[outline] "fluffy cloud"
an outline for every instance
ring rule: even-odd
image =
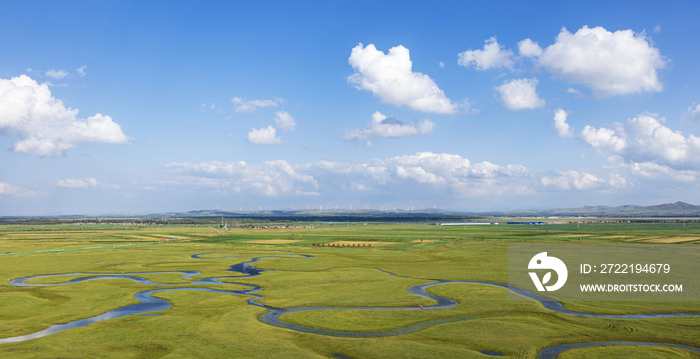
[[[527,168],[520,165],[508,165],[505,167],[493,164],[486,161],[472,165],[469,160],[458,155],[442,153],[443,154],[437,154],[430,152],[421,152],[414,155],[408,155],[395,157],[388,160],[387,164],[396,168],[408,168],[419,167],[431,173],[435,173],[440,178],[444,178],[450,180],[474,178],[479,178],[518,177],[525,176],[528,172]]]
[[[458,64],[465,67],[469,67],[473,64],[476,69],[481,70],[485,70],[493,68],[504,68],[512,69],[514,62],[512,59],[513,55],[513,52],[509,50],[505,50],[504,46],[499,45],[495,37],[491,37],[485,41],[484,49],[465,51],[458,54]]]
[[[656,119],[654,114],[647,114],[628,120],[627,124],[616,123],[613,129],[604,128],[596,129],[590,126],[586,126],[581,133],[581,141],[600,151],[621,156],[629,161],[638,162],[659,162],[674,165],[679,164],[700,162],[700,137],[691,134],[687,138],[679,131],[674,131],[662,124],[663,118],[660,120]]]
[[[533,42],[530,38],[518,42],[518,47],[520,56],[527,57],[538,57],[542,54],[543,50],[538,44],[537,42]]]
[[[554,116],[554,125],[555,129],[560,137],[573,137],[573,130],[566,121],[567,119],[567,113],[562,109],[556,109]]]
[[[606,183],[606,181],[591,174],[583,172],[581,173],[571,170],[572,171],[560,172],[552,176],[542,176],[540,179],[540,183],[547,188],[548,186],[555,187],[561,190],[569,190],[573,189],[581,191],[593,189],[597,188]],[[616,185],[625,180],[623,179],[616,178]]]
[[[525,166],[514,164],[502,165],[486,162],[473,163],[459,155],[446,153],[419,152],[409,155],[342,162],[321,161],[302,164],[291,164],[283,160],[256,163],[236,162],[170,163],[165,167],[175,173],[168,180],[155,183],[156,187],[184,187],[207,188],[216,193],[231,193],[239,195],[255,195],[269,197],[341,196],[344,191],[360,196],[382,196],[392,195],[400,198],[404,190],[419,193],[426,198],[444,195],[454,198],[511,195],[528,195],[536,193],[535,189],[541,192],[580,191],[606,191],[629,187],[627,179],[616,170],[606,179],[587,172],[568,171],[534,176]],[[627,163],[621,162],[609,166],[619,170],[626,170]],[[640,170],[652,171],[649,166],[639,166]]]
[[[618,174],[611,174],[608,183],[611,187],[619,189],[619,188],[623,188],[627,186],[627,182],[626,179]]]
[[[695,181],[698,176],[700,176],[700,171],[690,170],[677,170],[665,165],[658,164],[653,162],[643,162],[625,161],[625,159],[619,156],[615,155],[608,158],[609,167],[618,170],[625,170],[634,176],[649,179],[666,181],[670,179],[673,180],[685,182],[690,182]]]
[[[27,76],[22,75],[8,80],[0,78],[0,131],[5,134],[18,136],[19,140],[14,143],[12,148],[14,152],[29,153],[49,157],[59,157],[64,155],[65,151],[79,144],[91,142],[108,143],[126,143],[129,139],[122,131],[120,126],[112,121],[111,117],[97,114],[84,120],[77,117],[79,110],[70,108],[66,109],[61,100],[57,100],[52,96],[47,84],[39,84]]]
[[[628,146],[625,140],[615,135],[615,130],[604,128],[596,129],[588,125],[584,127],[581,133],[581,138],[583,142],[600,151],[612,153],[618,153],[624,150]]]
[[[510,110],[528,109],[543,108],[546,103],[545,99],[540,99],[537,94],[536,88],[538,81],[535,77],[531,79],[519,79],[513,80],[495,88],[500,94],[505,107]]]
[[[258,129],[253,128],[247,135],[248,142],[252,144],[269,144],[269,145],[282,143],[282,140],[276,136],[277,130],[274,126],[269,126]],[[281,131],[285,133],[289,131],[295,130],[296,123],[294,117],[285,111],[277,111],[275,114],[274,121]]]
[[[264,127],[258,130],[254,128],[248,133],[247,138],[248,142],[252,144],[269,144],[269,145],[282,143],[281,139],[276,136],[276,129],[271,126],[267,126],[269,127]]]
[[[415,122],[408,124],[394,118],[386,116],[377,111],[372,116],[370,125],[356,130],[344,132],[341,138],[344,141],[355,141],[364,140],[368,138],[391,137],[405,137],[423,134],[428,134],[434,131],[435,125],[432,121],[425,119],[419,122]],[[372,147],[371,141],[367,147]]]
[[[46,194],[45,192],[39,192],[27,190],[23,189],[18,186],[14,185],[4,182],[0,182],[0,196],[6,195],[22,197],[35,197],[42,196]]]
[[[181,177],[167,184],[174,185],[192,185],[212,187],[220,189],[229,189],[236,193],[243,191],[255,193],[270,197],[286,194],[307,195],[317,195],[318,184],[314,177],[298,173],[290,164],[283,160],[267,161],[260,164],[248,164],[244,161],[232,162],[221,162],[215,161],[197,164],[183,163],[170,163],[166,167],[178,172],[190,175]]]
[[[518,42],[518,51],[521,58],[529,57],[557,78],[587,85],[596,97],[645,92],[661,92],[663,87],[658,77],[657,70],[667,67],[668,62],[652,44],[644,32],[636,33],[631,30],[622,30],[611,32],[602,27],[591,28],[584,26],[573,34],[563,27],[554,43],[543,50],[538,43],[528,38]],[[473,65],[476,69],[505,68],[512,70],[515,63],[513,52],[498,44],[495,37],[486,40],[483,50],[467,51],[460,53],[458,63],[468,68]]]
[[[295,130],[296,123],[294,118],[288,112],[284,111],[279,111],[275,113],[274,120],[277,126],[282,132],[287,133],[288,131]]]
[[[471,164],[469,160],[453,154],[425,152],[421,152],[413,155],[399,156],[386,159],[377,159],[366,161],[357,161],[349,163],[323,161],[319,162],[296,166],[297,170],[314,174],[314,177],[324,178],[330,175],[341,175],[337,180],[350,181],[354,187],[361,186],[365,188],[381,188],[388,185],[393,188],[397,186],[426,185],[438,190],[444,190],[456,196],[463,197],[491,195],[500,195],[505,193],[520,194],[533,193],[525,186],[519,186],[512,183],[514,179],[530,177],[528,169],[520,165],[512,165],[502,166],[486,162]]]
[[[235,97],[230,101],[234,104],[236,113],[250,112],[254,112],[258,108],[273,107],[277,107],[284,104],[284,100],[273,96],[273,100],[245,100],[239,97]]]
[[[69,73],[63,70],[52,70],[54,69],[45,72],[46,77],[47,76],[56,79],[61,79],[67,76],[68,74]]]
[[[361,43],[352,49],[348,62],[357,73],[348,77],[347,81],[358,89],[370,91],[384,102],[398,106],[406,105],[412,109],[424,112],[429,112],[445,114],[451,114],[457,112],[457,105],[451,102],[428,75],[412,71],[412,64],[408,49],[400,45],[390,49],[388,54],[378,51],[372,43],[366,47]]]
[[[538,62],[555,76],[572,82],[586,84],[598,97],[631,93],[661,91],[663,87],[657,76],[657,70],[666,67],[666,61],[659,51],[650,44],[644,32],[635,34],[633,30],[623,30],[611,32],[601,27],[589,28],[585,26],[573,34],[564,27],[557,37],[555,43],[547,47],[539,57]]]
[[[335,162],[323,161],[294,165],[282,160],[257,163],[236,162],[170,163],[165,167],[179,175],[153,184],[157,187],[172,186],[205,187],[215,191],[259,195],[271,197],[284,196],[301,196],[339,193],[345,190],[361,191],[368,193],[400,193],[401,188],[422,188],[421,191],[429,190],[448,193],[458,197],[534,193],[528,187],[514,183],[522,180],[531,181],[532,177],[524,166],[516,165],[503,166],[485,162],[473,164],[468,160],[457,155],[442,153],[421,152],[416,154],[382,159],[374,159],[349,162]]]

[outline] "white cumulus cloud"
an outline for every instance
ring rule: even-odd
[[[619,188],[623,188],[627,186],[627,182],[625,178],[620,175],[615,173],[616,174],[611,174],[609,178],[608,183],[611,187],[619,189]]]
[[[45,72],[46,77],[47,76],[56,79],[61,79],[67,76],[68,74],[69,73],[64,70],[52,70],[54,69]]]
[[[458,64],[465,67],[469,67],[473,64],[476,69],[481,70],[485,70],[493,68],[504,68],[512,69],[514,62],[512,59],[514,53],[510,50],[505,50],[504,46],[498,44],[496,37],[491,37],[485,41],[483,49],[465,51],[458,54]]]
[[[611,32],[602,27],[589,28],[585,26],[573,34],[564,27],[557,37],[555,43],[547,47],[539,57],[538,62],[556,77],[575,83],[582,83],[588,86],[597,97],[644,92],[660,92],[663,88],[656,71],[666,67],[667,62],[658,49],[652,46],[645,33],[636,33],[631,30],[622,30]]]
[[[480,163],[473,164],[467,159],[455,154],[424,152],[420,152],[412,155],[399,156],[391,158],[357,161],[348,163],[323,161],[295,166],[300,171],[310,173],[319,178],[331,177],[331,182],[349,181],[352,186],[366,188],[381,188],[385,186],[412,186],[416,184],[428,186],[433,189],[444,190],[456,196],[463,197],[491,195],[501,195],[505,193],[518,194],[528,194],[533,192],[526,187],[514,184],[511,180],[531,177],[528,169],[520,165],[511,165],[503,166],[484,161]]]
[[[274,120],[277,126],[282,132],[286,133],[289,131],[295,130],[296,123],[294,117],[289,114],[288,112],[284,111],[279,111],[275,113]]]
[[[598,150],[611,153],[621,153],[627,146],[625,139],[617,136],[615,130],[604,128],[596,129],[588,125],[584,127],[581,133],[581,138],[583,142]]]
[[[673,165],[688,163],[700,163],[700,137],[691,134],[687,138],[679,131],[674,131],[661,123],[664,119],[657,119],[654,114],[645,114],[629,120],[627,124],[616,123],[612,129],[602,127],[598,129],[586,125],[581,134],[581,141],[600,151],[621,156],[629,161],[638,162],[658,162]]]
[[[254,112],[257,108],[273,107],[277,107],[284,104],[284,100],[273,96],[273,100],[245,100],[239,97],[235,97],[230,101],[234,104],[236,113],[250,112]]]
[[[561,190],[569,190],[573,189],[581,191],[595,189],[606,183],[606,181],[592,174],[584,172],[580,173],[576,171],[570,170],[571,171],[560,172],[551,176],[542,176],[540,179],[540,183],[545,187],[549,186],[557,188]],[[621,182],[618,178],[616,184]]]
[[[566,121],[567,119],[567,113],[562,109],[556,109],[554,116],[554,125],[555,129],[560,137],[564,138],[565,137],[573,137],[573,130]]]
[[[49,157],[59,157],[64,155],[65,151],[80,144],[92,142],[107,143],[127,143],[129,138],[122,132],[121,127],[108,116],[97,114],[86,119],[77,118],[79,110],[65,107],[61,101],[53,98],[47,84],[40,84],[25,75],[9,79],[0,79],[0,132],[9,135],[16,135],[20,139],[14,143],[12,148],[14,152],[29,153]]]
[[[318,182],[312,176],[298,173],[289,163],[283,160],[267,161],[257,164],[249,164],[243,161],[233,162],[221,162],[215,161],[196,164],[184,163],[170,163],[165,167],[187,175],[163,184],[168,185],[201,186],[212,187],[219,189],[229,189],[237,194],[243,191],[255,193],[269,197],[273,197],[285,194],[308,195],[317,195]]]
[[[542,54],[543,50],[538,44],[537,42],[533,42],[530,38],[518,42],[518,48],[520,56],[527,57],[538,57]]]
[[[42,196],[46,194],[45,192],[37,191],[33,191],[22,189],[21,187],[4,182],[0,182],[0,196],[7,196],[30,197],[35,197]]]
[[[627,161],[619,155],[613,155],[608,158],[609,167],[618,170],[624,170],[628,172],[633,176],[647,179],[663,181],[672,180],[686,182],[694,182],[700,175],[700,171],[684,169],[680,170],[675,169],[668,166],[648,161],[642,162]]]
[[[366,47],[361,43],[352,49],[348,62],[357,73],[348,77],[347,81],[358,89],[370,91],[384,102],[398,106],[405,105],[417,111],[445,114],[451,114],[457,112],[457,105],[452,102],[428,75],[412,71],[412,63],[410,59],[409,50],[401,45],[391,48],[387,54],[377,50],[372,43]]]
[[[276,129],[271,126],[270,126],[259,129],[254,128],[248,133],[247,138],[248,142],[252,144],[268,144],[270,145],[275,144],[279,144],[282,142],[280,138],[276,136]]]
[[[499,92],[504,105],[508,110],[531,109],[544,107],[546,100],[539,98],[536,89],[538,81],[535,77],[531,79],[519,79],[513,80],[495,88],[495,90]]]
[[[340,195],[344,192],[359,196],[391,193],[400,197],[405,190],[418,191],[426,196],[445,195],[458,198],[510,195],[530,195],[537,192],[584,191],[607,191],[630,187],[624,171],[633,171],[623,161],[611,167],[622,171],[613,171],[605,177],[585,172],[569,171],[534,175],[524,166],[515,164],[499,165],[486,161],[474,163],[459,155],[447,153],[419,152],[414,154],[385,158],[364,159],[346,162],[321,161],[301,164],[291,164],[283,160],[248,163],[243,161],[221,162],[215,161],[199,163],[171,163],[165,166],[175,174],[167,180],[154,182],[155,187],[182,187],[207,188],[217,193],[249,194],[269,197],[294,196]],[[638,171],[652,172],[651,165],[643,165]],[[693,174],[676,172],[676,176]]]
[[[425,119],[419,122],[405,123],[395,118],[385,116],[378,111],[372,114],[370,125],[356,130],[344,132],[340,138],[344,141],[355,141],[364,140],[368,138],[395,137],[405,137],[432,133],[436,126],[432,121]],[[372,147],[371,141],[367,147]]]

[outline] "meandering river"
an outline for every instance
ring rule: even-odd
[[[442,309],[454,306],[459,303],[451,299],[427,293],[426,289],[433,286],[451,283],[471,283],[497,286],[538,302],[549,310],[570,315],[586,317],[625,319],[639,319],[681,317],[699,317],[700,313],[672,313],[607,315],[574,311],[564,308],[562,304],[526,290],[499,283],[480,281],[436,281],[431,283],[409,287],[407,291],[411,294],[428,298],[437,302],[433,305],[420,307],[347,307],[317,306],[282,309],[270,307],[257,302],[264,297],[254,294],[263,288],[249,284],[222,282],[222,279],[238,279],[258,276],[264,271],[249,265],[262,259],[271,258],[308,258],[313,256],[289,253],[283,257],[262,256],[232,265],[228,270],[244,275],[203,278],[184,284],[174,284],[156,283],[138,275],[173,273],[183,274],[180,278],[186,279],[202,274],[196,271],[172,271],[117,274],[93,273],[71,273],[40,275],[15,279],[8,283],[14,286],[48,286],[65,285],[89,280],[108,279],[125,279],[148,285],[169,286],[180,286],[180,288],[167,288],[138,292],[133,296],[141,302],[115,309],[100,315],[63,324],[57,324],[36,333],[0,339],[0,344],[18,342],[42,337],[73,328],[81,327],[100,321],[131,315],[170,309],[171,303],[166,300],[152,297],[154,293],[169,291],[203,291],[235,295],[248,295],[254,297],[246,301],[250,305],[265,308],[267,312],[258,316],[258,320],[267,324],[299,332],[338,337],[348,337],[361,338],[394,336],[412,333],[441,324],[488,317],[479,315],[429,320],[392,330],[372,332],[354,332],[329,330],[288,323],[279,318],[285,314],[299,311],[352,309],[359,310],[401,310]],[[537,355],[544,359],[555,358],[561,353],[570,349],[607,345],[640,345],[672,347],[689,350],[700,353],[700,348],[660,343],[638,342],[598,342],[596,343],[580,343],[559,345],[543,349]],[[35,284],[26,282],[34,279],[61,276],[82,276],[64,282],[47,284]],[[197,287],[182,288],[183,285],[210,285],[217,284],[248,287],[246,290],[219,290]],[[238,255],[212,257],[212,255],[224,255],[230,253],[205,253],[192,255],[193,259],[225,259],[247,257]],[[491,355],[500,353],[488,351]],[[391,276],[395,274],[384,272]]]

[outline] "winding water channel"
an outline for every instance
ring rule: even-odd
[[[250,305],[264,308],[268,311],[258,316],[260,322],[294,331],[336,337],[370,338],[396,336],[412,333],[441,324],[496,316],[476,315],[430,320],[391,330],[374,332],[354,332],[329,330],[294,324],[282,321],[279,317],[288,313],[313,310],[336,310],[343,309],[366,310],[400,310],[441,309],[455,306],[459,303],[451,299],[427,293],[426,289],[432,286],[451,283],[470,283],[497,286],[538,302],[549,310],[574,316],[617,319],[638,319],[684,317],[699,317],[700,313],[665,313],[614,315],[609,315],[579,312],[567,309],[560,303],[523,289],[499,283],[480,281],[439,281],[410,287],[406,290],[411,294],[432,299],[437,304],[420,307],[347,307],[317,306],[283,309],[270,307],[256,301],[264,297],[254,294],[263,287],[249,284],[222,282],[221,279],[237,279],[259,276],[263,270],[248,265],[261,259],[284,258],[308,258],[313,256],[289,253],[283,257],[263,256],[232,265],[228,270],[244,275],[203,278],[184,284],[180,283],[174,284],[156,283],[137,275],[172,273],[184,274],[179,278],[186,279],[201,274],[197,271],[171,271],[116,274],[94,273],[72,273],[40,275],[15,279],[9,282],[10,285],[23,287],[64,285],[88,280],[107,279],[123,279],[132,280],[142,284],[164,286],[203,285],[219,284],[249,287],[245,290],[219,290],[195,287],[158,289],[139,292],[133,296],[141,302],[114,309],[100,315],[63,324],[57,324],[36,333],[0,339],[0,344],[18,342],[42,337],[66,330],[81,327],[100,321],[131,315],[170,309],[171,303],[166,300],[152,297],[154,293],[169,291],[202,291],[238,295],[248,295],[254,297],[246,301]],[[660,343],[619,341],[614,342],[579,343],[558,345],[543,349],[538,353],[538,357],[544,359],[555,358],[564,351],[572,349],[608,345],[637,345],[670,347],[689,350],[700,353],[700,349],[694,347]],[[61,276],[83,276],[65,282],[46,284],[35,284],[26,282],[33,279]],[[210,257],[228,253],[205,253],[192,255],[193,259],[223,259],[249,257],[244,256]],[[484,354],[498,355],[501,353],[485,350]],[[390,275],[396,276],[392,273],[381,271]]]

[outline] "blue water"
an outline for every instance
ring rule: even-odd
[[[125,279],[148,285],[169,286],[220,284],[249,287],[247,290],[218,290],[196,287],[148,290],[137,293],[133,296],[141,303],[124,306],[94,317],[79,320],[64,324],[53,325],[44,330],[26,335],[0,339],[0,344],[18,342],[38,338],[69,329],[85,326],[95,322],[136,314],[167,310],[172,305],[167,300],[151,297],[155,293],[169,291],[202,291],[234,295],[246,295],[254,297],[246,301],[250,305],[264,308],[268,311],[258,316],[260,322],[294,331],[336,337],[346,337],[361,338],[394,336],[412,333],[441,324],[490,317],[501,317],[506,315],[495,315],[487,316],[479,315],[429,320],[392,330],[373,332],[353,332],[328,330],[288,323],[279,319],[284,314],[301,311],[350,309],[359,310],[427,310],[449,308],[459,303],[451,299],[427,293],[427,288],[437,285],[452,283],[471,283],[498,286],[540,303],[549,310],[570,315],[586,317],[628,319],[638,319],[700,316],[698,313],[663,313],[649,314],[607,315],[572,311],[564,308],[562,304],[526,290],[499,283],[480,281],[439,281],[410,287],[406,290],[414,295],[432,299],[437,304],[420,307],[341,307],[321,306],[301,307],[285,309],[273,308],[257,302],[264,297],[252,293],[260,291],[262,287],[249,284],[222,282],[221,279],[245,278],[258,276],[265,271],[248,265],[266,258],[309,258],[309,255],[297,255],[289,253],[281,256],[255,257],[248,261],[231,265],[228,270],[242,275],[204,278],[200,278],[185,284],[172,284],[156,283],[136,275],[171,273],[183,274],[180,278],[187,279],[200,275],[199,271],[183,271],[149,272],[118,274],[94,273],[72,273],[41,275],[21,278],[10,281],[12,286],[52,286],[70,284],[88,280],[111,279]],[[700,352],[697,348],[656,343],[624,342],[606,342],[604,343],[585,343],[560,345],[544,349],[538,353],[540,359],[555,358],[562,352],[571,349],[602,345],[613,345],[631,343],[626,345],[647,345],[670,346]],[[60,283],[44,284],[25,283],[32,279],[40,278],[77,275],[85,276]],[[239,255],[215,257],[230,253],[205,253],[192,255],[192,259],[222,259],[248,257]],[[504,354],[494,351],[481,351],[484,355],[500,356]],[[163,313],[141,315],[144,316],[157,316]],[[382,272],[395,277],[392,272]]]

